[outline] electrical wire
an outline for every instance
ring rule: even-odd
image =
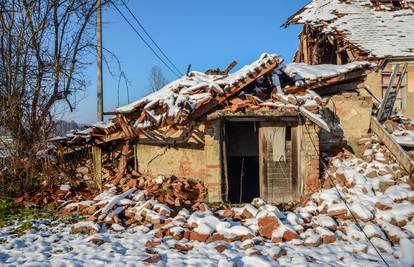
[[[382,255],[381,253],[372,242],[369,238],[367,234],[365,232],[355,216],[350,209],[349,205],[346,200],[342,195],[341,193],[334,182],[330,173],[328,171],[327,173],[329,178],[331,182],[338,194],[340,199],[343,201],[347,209],[353,218],[357,226],[364,235],[368,241],[369,243],[374,249],[381,259],[385,264],[387,267],[391,267],[390,266]],[[306,124],[304,124],[307,132],[309,136],[311,142],[315,150],[318,151],[308,128]],[[321,162],[324,168],[327,169],[327,165],[322,160],[321,156],[319,156]]]
[[[170,59],[164,52],[151,36],[148,31],[147,31],[143,25],[139,20],[134,14],[124,1],[125,0],[121,0],[121,1],[130,14],[138,24],[142,30],[143,30],[146,35],[161,53],[165,58],[174,68],[179,74],[183,76],[183,74],[178,68]]]
[[[159,55],[152,47],[143,37],[138,31],[131,23],[117,6],[111,1],[112,4],[125,21],[133,30],[145,44],[153,53],[173,74],[179,78],[181,77],[177,72],[172,69]]]

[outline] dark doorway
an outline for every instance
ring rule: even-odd
[[[227,160],[228,178],[229,182],[228,199],[231,203],[238,203],[251,202],[256,197],[260,197],[259,174],[259,157],[258,134],[258,130],[255,122],[226,122],[226,128]]]

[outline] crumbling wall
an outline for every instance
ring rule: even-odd
[[[306,195],[318,191],[320,187],[320,160],[319,137],[319,127],[307,120],[298,126],[296,131],[299,138],[299,166],[298,170],[300,179],[302,184],[302,189],[300,193]]]
[[[205,160],[202,162],[205,164],[206,172],[206,177],[204,182],[208,190],[208,202],[222,202],[222,163],[223,159],[221,157],[220,133],[222,125],[222,123],[219,119],[214,121],[205,123],[205,146],[204,150],[205,156]]]
[[[321,152],[325,153],[329,155],[334,155],[341,151],[344,147],[349,146],[355,150],[357,141],[362,135],[367,134],[370,126],[370,121],[373,105],[372,98],[368,96],[359,96],[355,93],[343,93],[345,94],[332,96],[329,100],[323,115],[324,119],[328,122],[331,132],[321,130],[319,135]]]
[[[153,145],[137,144],[137,154],[139,170],[141,173],[154,176],[159,175],[163,175],[167,176],[174,175],[180,177],[184,177],[193,178],[199,180],[203,180],[205,176],[206,172],[204,164],[205,159],[204,150],[202,149],[179,147],[173,147]]]
[[[221,201],[221,163],[220,165],[219,121],[212,123],[206,123],[204,139],[204,146],[198,147],[183,144],[172,146],[137,144],[137,156],[139,171],[144,174],[152,176],[163,175],[167,176],[174,175],[178,177],[183,177],[195,179],[204,182],[208,188],[209,196],[209,201],[213,202],[217,201]]]

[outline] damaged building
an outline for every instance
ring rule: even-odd
[[[414,1],[398,0],[352,0],[348,1],[338,0],[313,0],[289,18],[284,25],[286,27],[293,24],[302,24],[303,28],[299,36],[300,43],[293,62],[309,64],[344,64],[356,61],[367,61],[377,64],[376,68],[369,73],[365,82],[365,88],[361,91],[361,95],[372,96],[375,103],[381,103],[385,96],[394,69],[400,65],[396,75],[400,76],[404,74],[395,106],[397,110],[407,117],[414,117],[414,106],[409,104],[414,102]]]
[[[203,182],[208,190],[208,201],[213,202],[227,201],[232,203],[249,202],[255,197],[260,197],[271,203],[291,201],[319,189],[320,163],[320,131],[328,133],[332,130],[322,117],[326,102],[319,94],[333,95],[341,91],[340,87],[351,87],[364,82],[366,70],[372,67],[369,62],[355,62],[344,65],[306,66],[294,63],[285,65],[280,57],[272,54],[263,54],[258,60],[230,74],[226,71],[214,70],[203,72],[192,71],[156,92],[112,112],[115,117],[106,123],[96,124],[86,131],[78,132],[68,137],[53,140],[63,149],[74,151],[74,147],[88,144],[92,147],[95,179],[102,184],[102,154],[115,149],[119,150],[118,172],[124,172],[126,163],[122,160],[128,155],[133,157],[135,171],[143,175],[156,177],[160,175],[192,178]],[[119,183],[119,173],[113,183]]]

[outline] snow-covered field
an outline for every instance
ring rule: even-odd
[[[368,253],[359,252],[367,248],[366,241],[354,242],[339,241],[332,244],[315,247],[307,247],[295,241],[278,244],[272,242],[261,237],[256,237],[246,242],[237,241],[230,243],[223,241],[217,241],[209,243],[194,241],[177,241],[172,238],[165,238],[161,244],[152,248],[144,246],[148,240],[154,240],[152,233],[147,226],[138,226],[122,232],[106,231],[91,236],[79,234],[74,235],[69,233],[70,225],[61,224],[55,225],[51,221],[34,221],[34,227],[25,234],[19,237],[9,233],[14,226],[3,228],[0,232],[0,266],[139,266],[148,265],[143,260],[159,255],[161,260],[154,264],[160,266],[233,266],[278,266],[380,266],[385,265],[379,258],[373,249],[368,247]],[[393,266],[403,266],[402,262],[388,254],[384,254],[386,261]],[[175,249],[176,244],[190,245],[194,248],[188,252]],[[100,246],[98,240],[105,241]],[[250,247],[252,242],[258,245]]]

